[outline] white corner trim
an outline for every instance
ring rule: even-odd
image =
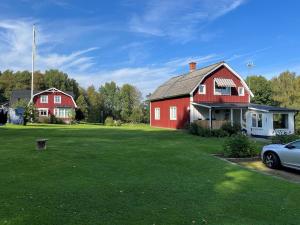
[[[152,126],[151,119],[152,121],[152,112],[151,114],[152,109],[151,106],[152,108],[151,104],[151,100],[150,103],[150,107],[149,105],[150,109],[150,126]]]

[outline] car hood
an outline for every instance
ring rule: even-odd
[[[272,144],[264,146],[264,148],[262,149],[267,150],[271,150],[280,149],[285,145],[281,144]]]

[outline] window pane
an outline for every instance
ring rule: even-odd
[[[261,129],[262,125],[262,114],[258,114],[258,127],[260,127]]]
[[[288,114],[273,114],[273,129],[288,129]]]
[[[218,95],[230,95],[231,93],[231,87],[219,87],[215,82],[215,94]]]
[[[256,114],[253,113],[252,116],[252,127],[256,127],[257,120],[256,119]]]

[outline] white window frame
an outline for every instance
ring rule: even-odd
[[[177,107],[175,106],[171,106],[170,109],[170,120],[177,120]]]
[[[40,99],[40,103],[48,103],[48,95],[41,95]],[[46,99],[43,98],[44,96],[45,98]]]
[[[206,85],[204,84],[200,84],[198,90],[199,88],[199,94],[206,94]],[[203,87],[203,91],[201,93],[200,88],[201,87]]]
[[[252,113],[251,116],[251,127],[255,128],[259,128],[262,129],[263,127],[263,114],[261,113]],[[259,122],[259,117],[261,117],[261,126],[258,126]],[[255,117],[255,126],[253,126],[253,120]]]
[[[54,103],[59,104],[61,104],[61,96],[59,95],[54,95]],[[55,101],[58,99],[56,99],[58,96],[59,100],[60,101]]]
[[[55,107],[54,112],[55,117],[60,118],[68,118],[66,119],[70,118],[70,114],[68,114],[68,113],[70,109],[68,108],[56,108]]]
[[[217,85],[215,79],[214,81],[214,95],[223,96],[231,96],[232,94],[232,92],[231,87],[227,87],[225,88],[229,88],[230,92],[229,94],[225,94],[217,92],[216,91],[216,87]]]
[[[245,88],[243,87],[238,87],[238,95],[241,96],[245,96]],[[242,93],[239,92],[242,90]]]
[[[155,108],[155,114],[154,119],[156,120],[160,120],[160,108],[156,107],[158,108]]]
[[[50,109],[46,108],[40,108],[38,109],[39,115],[39,117],[48,117],[49,113],[48,115],[48,110]],[[46,112],[46,115],[42,115],[41,112]]]

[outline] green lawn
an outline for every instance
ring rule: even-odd
[[[14,126],[0,127],[0,224],[53,225],[88,225],[103,224],[120,225],[135,224],[139,225],[194,224],[239,225],[300,224],[300,186],[270,176],[266,176],[228,163],[211,156],[210,153],[218,152],[222,147],[223,139],[201,138],[176,131],[150,128],[146,126],[128,126],[113,128],[94,125],[56,125]],[[35,138],[49,138],[48,151],[40,152],[35,151]]]

